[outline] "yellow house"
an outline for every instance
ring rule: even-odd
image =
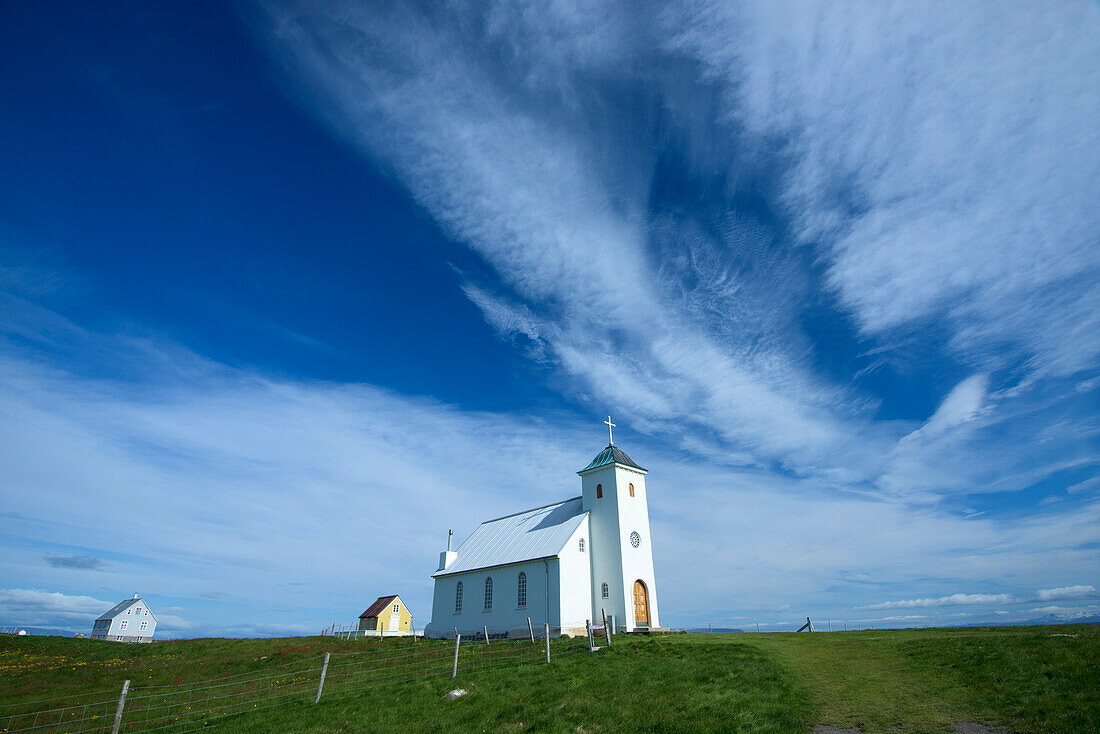
[[[410,632],[412,628],[412,617],[411,613],[397,595],[381,596],[360,615],[359,630],[363,631],[368,630],[372,631],[379,630],[386,632]]]

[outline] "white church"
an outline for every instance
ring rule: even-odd
[[[609,417],[609,444],[581,472],[581,496],[484,522],[454,551],[449,540],[436,572],[432,617],[425,634],[432,637],[482,634],[485,627],[494,635],[527,636],[529,623],[539,631],[547,623],[553,635],[584,635],[589,620],[599,627],[605,613],[617,632],[658,630],[659,620],[645,481],[646,471],[614,444]]]

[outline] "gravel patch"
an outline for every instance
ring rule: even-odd
[[[990,727],[982,724],[969,722],[958,722],[953,725],[953,730],[959,734],[1007,734],[1007,727]]]

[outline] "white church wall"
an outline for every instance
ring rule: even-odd
[[[561,570],[560,614],[562,634],[585,634],[587,620],[594,619],[591,613],[591,568],[590,557],[593,550],[589,532],[589,520],[585,518],[566,543],[558,556]],[[584,551],[579,547],[582,540],[584,541]]]
[[[608,615],[613,615],[619,624],[624,618],[624,599],[622,593],[623,586],[619,542],[618,514],[610,505],[615,502],[615,476],[613,467],[609,466],[582,476],[583,507],[589,511],[590,532],[592,549],[590,565],[592,591],[590,596],[589,613],[594,619],[601,609],[605,609]],[[609,583],[609,599],[603,599],[601,595],[601,583]],[[602,497],[597,497],[597,485],[602,486]]]
[[[487,627],[492,635],[507,632],[509,637],[524,636],[528,633],[528,616],[534,628],[542,628],[547,621],[553,629],[559,627],[561,619],[556,590],[560,583],[558,558],[547,558],[444,576],[436,578],[431,621],[426,632],[431,637],[453,638],[455,627],[464,637],[483,633],[482,628]],[[491,611],[484,608],[485,581],[490,576],[493,580],[493,603]],[[521,607],[518,596],[519,576],[520,572],[526,573],[526,605]],[[460,580],[463,584],[463,604],[461,613],[455,613],[456,586]]]
[[[660,627],[653,563],[653,549],[651,540],[645,475],[616,466],[616,481],[619,487],[618,500],[623,582],[622,592],[626,601],[626,611],[628,616],[623,618],[631,629],[634,624],[633,587],[635,580],[641,580],[647,589],[650,628]],[[640,541],[637,548],[632,547],[631,536],[634,531],[638,533]],[[635,488],[634,497],[629,496],[629,486],[632,482]]]

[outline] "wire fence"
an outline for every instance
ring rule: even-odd
[[[561,631],[546,626],[537,637],[493,639],[494,632],[484,628],[480,634],[444,640],[424,640],[411,644],[351,652],[330,652],[311,660],[299,660],[270,666],[264,670],[176,685],[144,685],[131,687],[128,680],[119,688],[35,702],[0,703],[0,732],[11,734],[18,732],[89,734],[96,732],[164,732],[180,734],[223,723],[230,718],[288,704],[309,704],[354,696],[377,686],[435,677],[464,675],[504,667],[537,664],[560,658],[595,649],[588,638],[550,640]]]

